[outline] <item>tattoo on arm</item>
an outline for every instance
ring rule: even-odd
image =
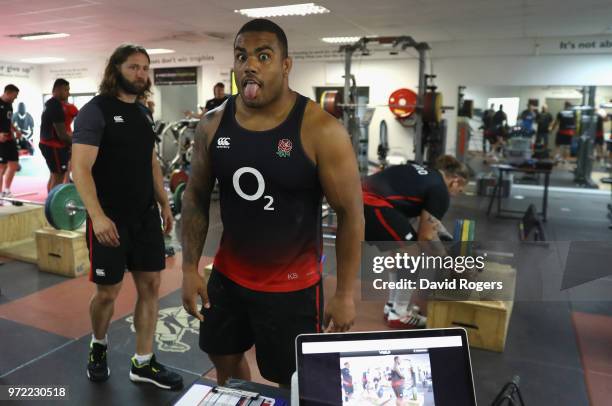
[[[205,121],[204,119],[198,126],[195,137],[194,152],[192,160],[192,171],[183,199],[182,220],[182,237],[183,259],[185,266],[190,267],[197,266],[200,257],[206,240],[209,222],[210,195],[214,184],[208,151],[208,137],[203,125]]]

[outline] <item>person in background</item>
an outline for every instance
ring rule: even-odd
[[[18,96],[19,90],[15,85],[9,84],[4,88],[4,92],[0,98],[0,195],[3,197],[13,197],[10,190],[15,173],[18,168],[18,161],[17,140],[21,138],[21,134],[12,121],[13,111],[12,105],[14,101]]]
[[[45,104],[41,119],[40,140],[39,147],[50,172],[50,176],[47,185],[47,190],[49,191],[59,184],[63,183],[70,159],[72,140],[72,133],[66,126],[67,118],[63,103],[66,103],[70,95],[70,87],[69,82],[64,79],[59,78],[54,82],[52,90],[52,96]]]
[[[537,115],[536,120],[537,127],[536,138],[536,145],[541,145],[546,150],[548,150],[549,138],[549,134],[551,129],[551,125],[553,121],[553,116],[549,113],[547,105],[542,105],[541,110]]]
[[[228,97],[225,93],[225,85],[221,82],[219,82],[214,85],[213,90],[214,98],[207,100],[205,106],[203,107],[200,106],[201,112],[199,113],[190,112],[190,111],[184,113],[187,118],[195,118],[199,119],[204,116],[207,112],[212,110],[218,107],[225,102]]]

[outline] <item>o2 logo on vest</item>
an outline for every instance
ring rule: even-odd
[[[274,198],[268,195],[264,196],[265,188],[265,181],[263,175],[257,169],[250,167],[243,167],[236,171],[233,176],[233,185],[236,192],[240,197],[248,201],[256,201],[263,197],[268,203],[264,206],[264,210],[269,211],[274,211],[273,202],[274,204]],[[257,181],[258,185],[257,191],[251,195],[247,194],[241,189],[240,182],[240,177],[247,173],[254,175]]]

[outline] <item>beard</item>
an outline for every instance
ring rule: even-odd
[[[145,90],[147,85],[146,81],[144,82],[140,81],[132,82],[128,81],[120,72],[118,78],[118,86],[126,93],[132,95],[138,95],[142,94]]]

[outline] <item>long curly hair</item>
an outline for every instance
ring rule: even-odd
[[[99,93],[103,95],[113,96],[114,97],[118,96],[118,87],[120,71],[120,67],[131,55],[139,53],[144,54],[150,62],[150,58],[145,48],[141,46],[133,44],[123,44],[117,47],[110,57],[106,66],[103,77],[99,87]],[[151,82],[148,77],[146,87],[143,91],[143,96],[150,93]]]

